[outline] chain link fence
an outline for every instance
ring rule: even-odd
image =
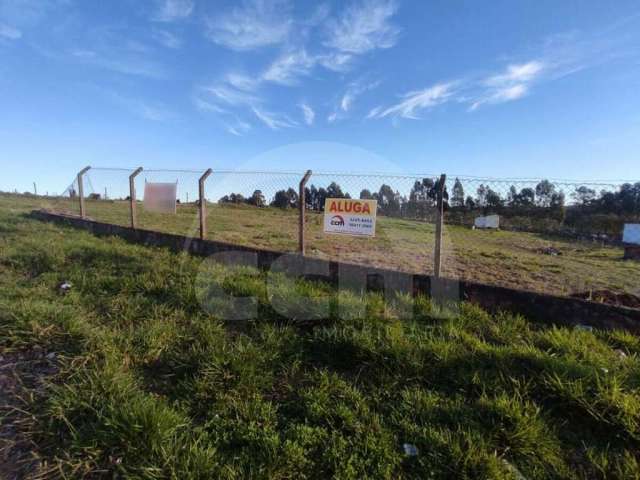
[[[409,272],[433,275],[439,261],[444,277],[554,294],[591,296],[604,291],[616,294],[639,294],[640,263],[622,261],[621,234],[625,223],[640,223],[640,182],[580,182],[561,180],[502,179],[430,174],[408,174],[404,175],[314,172],[305,179],[305,172],[243,171],[214,171],[204,181],[204,230],[200,232],[199,182],[205,170],[143,170],[134,176],[136,227],[210,239],[240,245],[289,252],[300,252],[302,237],[306,255]],[[85,215],[96,220],[124,225],[131,225],[130,177],[135,169],[91,168],[83,176]],[[375,199],[378,205],[376,235],[372,238],[328,234],[323,231],[324,202],[326,198]],[[142,201],[146,182],[176,182],[178,202],[175,215],[146,212]],[[77,178],[63,196],[50,204],[53,211],[79,214],[79,187]],[[439,220],[443,222],[442,234],[437,236]],[[301,193],[304,197],[304,212],[300,208]]]

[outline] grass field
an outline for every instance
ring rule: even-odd
[[[581,242],[532,233],[505,231],[482,231],[454,225],[446,225],[444,235],[443,272],[446,277],[558,295],[567,295],[602,290],[640,295],[640,263],[622,260],[624,249],[590,242]],[[322,232],[322,215],[308,212],[306,230],[309,255],[389,268],[415,273],[433,273],[434,225],[410,220],[379,217],[376,238],[372,239],[327,235]],[[208,238],[244,245],[294,252],[297,248],[297,211],[239,205],[213,205],[208,206]],[[170,216],[146,213],[140,204],[139,225],[144,228],[190,235],[198,235],[198,220],[196,207],[192,205],[179,206],[177,216]],[[129,224],[128,202],[87,201],[87,214],[98,220],[125,225]],[[76,203],[38,201],[14,197],[11,201],[5,196],[5,201],[26,205],[39,205],[78,212]],[[553,247],[562,253],[558,257],[541,253],[547,247]]]
[[[546,478],[640,478],[640,339],[628,333],[578,330],[539,325],[511,315],[491,316],[468,304],[455,311],[432,307],[427,299],[402,297],[385,301],[377,295],[338,292],[324,285],[276,277],[276,290],[266,288],[264,273],[248,268],[203,265],[201,259],[160,249],[128,244],[117,238],[99,239],[86,232],[25,218],[26,206],[5,201],[0,204],[0,438],[0,478],[22,471],[45,478],[272,478],[276,479],[449,478],[541,479]],[[223,303],[203,310],[202,283],[228,292],[256,297],[259,316],[254,322],[224,322],[220,319]],[[311,308],[325,299],[331,305],[329,319],[311,324],[286,320],[273,309],[273,298],[297,299]],[[417,455],[405,455],[404,444],[415,445]],[[58,287],[65,280],[73,285],[66,295]],[[403,315],[409,305],[414,312],[410,319]]]

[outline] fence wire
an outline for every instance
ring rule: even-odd
[[[305,227],[309,254],[340,261],[384,267],[390,267],[413,273],[433,273],[433,266],[435,221],[438,175],[407,176],[403,175],[326,173],[312,173],[307,185],[307,213]],[[388,217],[388,221],[377,221],[375,240],[341,235],[326,235],[323,231],[323,218],[324,198],[341,198],[370,199],[377,200],[379,217]],[[429,225],[422,225],[417,229],[405,228],[406,219],[418,219],[432,223]]]
[[[62,194],[40,197],[42,208],[67,215],[78,215],[79,213],[78,198],[77,200],[78,192],[78,183],[76,178],[63,190]]]
[[[93,167],[83,175],[83,187],[85,198],[85,207],[87,216],[98,221],[123,225],[127,225],[129,221],[128,199],[129,193],[129,176],[134,170],[121,168],[101,168]]]
[[[625,223],[640,223],[640,182],[581,182],[566,180],[484,178],[465,176],[446,176],[443,198],[442,275],[451,278],[565,295],[604,290],[640,294],[638,282],[640,271],[637,264],[622,263],[622,231]],[[416,273],[433,274],[438,191],[441,176],[434,174],[410,174],[404,175],[315,172],[308,178],[305,188],[305,234],[307,255]],[[291,252],[298,250],[300,183],[306,172],[244,171],[221,171],[212,172],[205,184],[207,238],[242,245]],[[205,170],[143,170],[135,179],[137,197],[138,227],[192,236],[199,235],[198,182]],[[84,185],[87,215],[98,220],[128,225],[130,221],[129,206],[129,177],[134,169],[91,168],[85,175]],[[353,198],[378,200],[378,217],[375,239],[327,234],[323,232],[323,211],[325,198]],[[177,182],[177,215],[165,215],[145,211],[143,199],[146,182]],[[77,214],[78,183],[74,180],[63,196],[49,202],[54,210]]]

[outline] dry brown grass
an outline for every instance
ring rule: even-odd
[[[523,232],[471,230],[458,225],[444,225],[443,275],[452,278],[558,295],[567,295],[594,290],[605,290],[640,295],[640,262],[623,261],[623,248]],[[433,270],[434,225],[413,220],[379,217],[375,239],[323,234],[322,229],[322,214],[308,213],[306,227],[308,255],[417,273],[431,274]],[[244,205],[225,205],[209,204],[208,209],[208,238],[234,244],[292,252],[297,250],[297,211],[272,208],[260,208]],[[146,213],[141,203],[138,208],[140,228],[194,236],[198,234],[197,207],[192,204],[179,206],[177,216]],[[96,220],[125,225],[129,223],[128,203],[123,201],[87,201],[87,214]],[[49,200],[5,195],[2,200],[25,210],[36,207],[45,207],[77,213],[77,204],[68,200]],[[560,251],[562,255],[554,256],[541,253],[549,245]]]

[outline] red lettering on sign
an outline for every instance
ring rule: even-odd
[[[371,214],[370,204],[364,202],[352,201],[332,200],[329,206],[329,212],[334,213],[334,212],[341,213],[348,213],[355,212],[353,213]]]

